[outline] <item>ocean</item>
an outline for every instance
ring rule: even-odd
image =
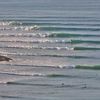
[[[100,0],[0,0],[0,55],[10,57],[12,60],[8,62],[4,61],[0,61],[0,100],[100,100]]]

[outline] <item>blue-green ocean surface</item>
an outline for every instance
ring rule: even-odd
[[[100,0],[0,0],[0,54],[11,58],[12,60],[10,62],[2,61],[0,63],[0,100],[100,100]]]

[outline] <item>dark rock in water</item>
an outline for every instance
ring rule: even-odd
[[[5,56],[0,56],[0,61],[8,61],[8,62],[13,59],[10,58]]]

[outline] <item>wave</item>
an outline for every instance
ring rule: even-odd
[[[68,24],[64,23],[66,24],[62,23],[52,23],[48,22],[44,23],[35,22],[38,20],[34,20],[34,23],[26,23],[22,21],[23,22],[19,21],[1,21],[0,24],[0,30],[18,30],[27,31],[31,31],[40,29],[43,30],[48,31],[61,30],[59,31],[63,30],[67,30],[68,32],[68,30],[75,31],[100,31],[100,28],[97,27],[97,28],[88,27],[87,29],[87,27],[85,28],[78,27],[80,28],[76,27],[71,28],[69,27],[64,27],[66,25],[69,26],[69,25],[73,26],[80,25],[86,25],[84,24],[79,24],[75,23],[77,24],[71,23],[73,24]],[[54,27],[49,25],[54,25],[52,24],[57,25]],[[39,29],[39,26],[36,26],[38,25],[42,25]],[[64,25],[63,27],[62,27],[58,25]],[[95,25],[95,26],[99,26],[97,25],[99,24]],[[34,24],[38,24],[36,25],[34,25]],[[47,26],[42,26],[45,25]]]
[[[94,76],[88,76],[76,75],[72,75],[60,74],[50,74],[46,75],[46,77],[53,78],[75,78],[88,79],[94,78],[94,79],[98,77]]]
[[[57,85],[49,84],[37,84],[25,83],[13,82],[7,82],[8,85],[23,85],[36,86],[46,86],[44,87],[48,86],[52,87],[50,86],[55,86]]]
[[[34,84],[36,83],[31,84],[33,83],[29,83],[15,82],[7,82],[7,85],[24,85],[28,86],[26,85],[31,86],[37,86],[48,87],[61,88],[66,88],[64,87],[69,88],[76,88],[74,87],[79,88],[83,88],[84,84],[76,84],[70,85],[72,84],[67,84],[67,85],[63,83],[55,84],[47,84],[43,83],[39,84],[40,83]]]
[[[8,21],[9,23],[9,21],[13,22],[11,21],[23,22],[27,22],[25,21],[30,22],[28,21],[33,22],[99,22],[100,20],[99,18],[95,18],[83,17],[84,18],[80,17],[58,17],[60,18],[56,17],[49,18],[45,17],[35,17],[31,18],[25,18],[27,19],[23,18],[18,19],[16,18],[17,19],[13,18],[9,19],[11,18],[6,18],[10,20],[6,20],[3,22]],[[68,19],[67,20],[67,18],[68,18]]]
[[[13,99],[24,99],[22,98],[27,99],[24,97],[14,96],[4,95],[0,95],[0,98]]]
[[[58,39],[54,40],[48,40],[50,39],[44,40],[46,39],[42,40],[44,39],[31,40],[23,40],[19,39],[21,40],[15,40],[17,39],[13,40],[15,39],[11,39],[7,40],[0,40],[0,42],[12,42],[25,43],[71,43],[70,39],[69,41],[63,40],[56,40]]]
[[[39,46],[25,45],[19,45],[21,46],[17,45],[1,45],[0,48],[5,48],[18,49],[36,49],[49,50],[72,50],[70,51],[77,50],[100,50],[100,48],[98,47],[92,47],[80,46],[72,47],[64,46],[66,47],[62,46],[64,47],[58,46],[54,47],[50,46],[45,47],[47,46]],[[70,42],[69,41],[69,43],[70,43]]]
[[[46,75],[47,77],[58,78],[78,78],[78,76],[69,75],[59,74],[50,74]]]
[[[25,83],[13,82],[9,82],[6,84],[11,85],[24,85],[28,86],[26,85],[31,86],[40,86],[44,87],[42,86],[47,87],[60,88],[66,88],[64,87],[69,88],[74,88],[72,87],[76,88],[75,87],[84,86],[82,85],[77,86],[79,85],[65,85],[64,83],[58,84],[37,84]],[[82,88],[83,87],[81,87],[81,88]]]
[[[88,43],[91,44],[89,43],[94,44],[100,44],[100,41],[96,40],[71,40],[71,43],[75,44],[84,43]]]
[[[40,33],[31,33],[23,34],[25,33],[11,34],[0,34],[0,37],[39,37],[39,38],[43,37],[56,38],[65,38],[78,37],[100,37],[100,35],[98,34],[80,34],[66,33],[44,33],[38,32]]]
[[[94,44],[99,45],[100,43],[100,41],[84,40],[68,40],[70,41],[62,40],[0,40],[0,42],[4,42],[2,43],[6,42],[4,43],[12,42],[10,43],[14,42],[12,43],[16,42],[14,43],[32,43],[36,44],[37,43],[38,44],[43,43],[47,43],[51,44],[55,43],[64,44],[79,44],[83,43]]]
[[[53,68],[56,69],[54,68],[63,69],[67,69],[65,70],[70,69],[85,69],[96,70],[100,70],[100,65],[57,65],[59,66],[53,65],[55,66],[51,65],[53,66],[47,65],[28,65],[24,64],[26,65],[22,64],[5,64],[5,65],[10,66],[14,66],[18,67],[16,66],[24,67],[28,66],[29,67],[35,67],[38,68],[38,67],[42,68],[40,67],[44,68],[42,67],[47,68]],[[66,75],[64,75],[60,74],[62,75],[56,74],[50,74],[46,75],[39,73],[32,73],[34,74],[30,73],[26,73],[26,77],[27,75],[30,76],[41,76],[54,77],[70,77]],[[19,75],[25,75],[25,73],[19,73]],[[2,64],[1,64],[2,66],[4,65]],[[4,73],[4,74],[8,74],[6,73]],[[13,76],[13,73],[12,74]],[[17,72],[17,74],[18,74],[18,73]],[[15,73],[15,75],[16,75],[16,74]],[[73,75],[73,77],[74,77],[74,76]],[[3,74],[3,73],[2,73],[2,74]]]
[[[8,20],[5,21],[13,21],[9,19],[11,18],[11,19],[15,19],[17,21],[21,20],[22,22],[24,18],[26,20],[34,19],[32,18],[37,19],[84,19],[82,20],[87,19],[85,20],[89,19],[93,20],[91,19],[98,20],[99,20],[99,17],[85,16],[69,16],[71,17],[67,16],[16,16],[18,17],[14,16],[10,16],[6,17],[5,15],[6,20],[8,17]],[[2,17],[0,16],[0,18],[4,18]]]
[[[44,47],[32,46],[2,46],[4,45],[0,46],[0,48],[10,48],[15,49],[13,48],[20,49],[37,49],[50,50],[73,50],[73,48],[65,47]]]
[[[20,31],[18,30],[25,31],[34,31],[39,29],[39,27],[35,25],[33,26],[22,26],[10,27],[0,27],[1,32],[2,31],[7,30],[9,30],[14,31],[12,30]]]
[[[39,56],[44,57],[58,57],[61,58],[59,57],[65,58],[63,57],[67,58],[78,59],[100,59],[99,57],[90,56],[86,56],[76,55],[64,55],[52,54],[54,55],[50,54],[39,54],[25,53],[14,53],[4,52],[0,52],[3,54],[10,55],[23,56],[36,56],[37,58],[37,56],[41,57]]]
[[[48,26],[46,25],[53,26],[53,25],[60,26],[100,26],[100,24],[98,23],[94,24],[96,23],[87,24],[89,23],[84,24],[86,23],[71,23],[57,22],[36,22],[30,23],[32,22],[26,22],[28,23],[23,23],[21,24],[26,26],[27,25],[33,25],[33,24],[41,26],[39,25],[43,26],[41,25],[45,25]]]
[[[23,72],[19,73],[21,72],[17,73],[19,72],[10,72],[12,73],[6,72],[0,72],[0,74],[4,75],[6,75],[4,74],[9,75],[22,76],[45,76],[43,74],[39,73],[33,73]]]
[[[65,65],[67,66],[63,65],[50,65],[52,66],[48,65],[35,65],[23,64],[1,64],[3,67],[3,65],[8,66],[14,66],[19,67],[17,66],[22,67],[35,67],[38,68],[38,67],[42,68],[40,67],[45,68],[52,68],[57,69],[55,68],[59,69],[63,69],[66,68],[71,69],[69,68],[74,68],[74,66],[69,66]]]
[[[68,88],[81,89],[91,89],[89,90],[93,89],[94,91],[94,89],[98,90],[96,89],[100,90],[100,87],[99,87],[93,86],[95,87],[91,86],[93,87],[86,85],[88,84],[81,84],[83,83],[77,84],[68,84],[61,82],[63,83],[58,83],[54,84],[50,83],[52,84],[47,83],[49,84],[43,83],[39,83],[41,84],[37,83],[36,84],[34,83],[30,83],[16,82],[8,82],[5,84],[10,85],[18,85],[29,86],[33,86],[46,87],[59,88]]]
[[[22,25],[22,23],[17,21],[1,21],[0,24],[0,26],[9,26],[14,25],[15,26]]]
[[[94,66],[90,65],[92,66],[86,65],[78,65],[74,67],[77,69],[87,69],[96,70],[100,70],[100,65],[92,65]]]
[[[34,22],[31,21],[31,20],[15,20],[15,21],[13,21],[11,20],[11,21],[10,20],[9,21],[0,21],[0,26],[30,26],[30,25],[33,26],[35,24],[35,25],[39,25],[40,26],[40,25],[45,25],[48,26],[49,25],[50,26],[50,25],[53,26],[53,25],[56,25],[56,26],[62,26],[63,24],[64,26],[100,26],[100,24],[99,23],[77,23],[77,22],[69,22],[69,23],[67,22],[66,24],[65,22],[60,22],[58,21],[58,22],[55,21],[55,22],[54,21],[49,21],[48,19],[47,22],[44,20],[44,22],[42,20],[40,21],[39,20],[34,20]],[[41,21],[42,21],[42,22]]]
[[[0,22],[0,29],[1,31],[8,30],[12,30],[10,31],[15,30],[20,31],[18,30],[25,31],[31,31],[38,30],[40,28],[36,25],[30,25],[32,26],[28,25],[30,26],[25,26],[24,24],[24,27],[22,22],[12,21],[4,21]]]
[[[89,78],[87,79],[93,78],[97,78],[94,76],[83,76],[73,75],[59,74],[54,73],[50,74],[34,73],[30,72],[0,72],[1,75],[7,75],[20,76],[27,76],[38,77],[42,77],[55,78],[80,78],[84,79]],[[77,66],[78,66],[78,65],[77,64]]]
[[[68,46],[64,47],[48,47],[34,46],[16,46],[18,45],[14,46],[2,46],[4,45],[0,46],[0,48],[10,48],[15,49],[13,48],[18,49],[36,49],[49,50],[100,50],[100,48],[94,47],[80,47],[82,46],[78,47],[66,47]]]
[[[45,37],[51,37],[63,38],[70,37],[68,38],[73,37],[100,37],[100,35],[92,34],[77,34],[65,33],[57,33],[59,34],[55,33],[51,33],[53,34],[47,34],[47,36],[45,34]]]
[[[68,31],[100,31],[100,28],[83,28],[79,27],[81,28],[74,27],[76,28],[72,27],[74,28],[67,27],[69,28],[65,27],[42,27],[39,29],[47,31],[56,31],[54,30],[61,31],[65,31],[63,30]]]
[[[20,49],[36,49],[49,50],[100,50],[100,48],[94,47],[80,47],[82,46],[76,47],[66,47],[68,46],[64,47],[49,47],[35,46],[16,46],[18,45],[14,46],[2,46],[4,45],[0,46],[0,48],[11,48],[15,49],[13,48]]]
[[[34,33],[30,34],[28,33],[26,34],[20,33],[16,34],[0,34],[0,37],[35,37],[39,36],[40,38],[40,33],[36,34]]]
[[[93,47],[74,47],[74,50],[100,50],[100,48],[99,48],[95,47],[97,48]]]

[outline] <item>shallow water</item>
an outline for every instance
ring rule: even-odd
[[[12,61],[8,62],[0,62],[0,100],[59,100],[99,100],[100,98],[100,66],[100,15],[99,11],[100,7],[100,1],[98,0],[68,0],[27,0],[29,1],[21,0],[0,0],[0,55],[4,55],[9,57],[13,59]]]

